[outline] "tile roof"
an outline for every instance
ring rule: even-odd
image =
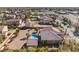
[[[47,28],[44,29],[40,31],[41,39],[42,40],[63,40],[63,38],[57,34],[60,34],[56,32],[57,31],[52,30],[49,28],[45,29]]]

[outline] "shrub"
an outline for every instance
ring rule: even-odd
[[[43,47],[39,48],[39,52],[47,52],[48,51],[48,47],[46,46],[47,47]]]
[[[32,47],[28,47],[27,50],[27,52],[36,52],[36,48]]]

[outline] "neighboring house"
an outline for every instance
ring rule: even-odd
[[[69,14],[66,12],[61,10],[56,12],[59,14]]]
[[[15,20],[16,16],[15,14],[6,14],[6,17],[8,17],[12,19],[13,17]]]
[[[16,19],[21,19],[21,16],[20,15],[16,15]]]
[[[26,17],[23,13],[21,16],[21,19],[25,19]]]
[[[72,11],[71,14],[78,14],[78,11]]]
[[[8,32],[8,27],[6,26],[0,26],[0,33],[3,35],[7,36]]]
[[[29,22],[19,21],[19,26],[17,26],[21,29],[25,29],[30,27],[30,23]]]
[[[16,17],[16,19],[25,19],[27,17],[23,14],[17,14]]]
[[[40,18],[41,20],[40,19],[39,24],[47,25],[48,24],[52,24],[53,19],[49,17],[45,16],[44,16]]]
[[[5,23],[5,24],[10,25],[11,25],[15,24],[19,22],[19,19],[8,19],[10,20],[6,20]]]
[[[33,18],[40,18],[40,16],[30,16]]]
[[[64,38],[64,34],[59,32],[57,32],[54,30],[50,28],[45,28],[41,30],[40,33],[42,43],[45,44],[45,43],[48,44],[52,44],[50,45],[54,44],[58,44],[62,42]]]
[[[32,19],[30,20],[35,21],[40,21],[40,16],[31,16]]]

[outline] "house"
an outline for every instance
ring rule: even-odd
[[[59,14],[69,14],[65,11],[61,10],[56,12]]]
[[[23,14],[16,14],[16,19],[25,19],[27,17]]]
[[[3,35],[7,36],[8,32],[8,27],[6,26],[0,26],[0,33]]]
[[[31,16],[32,19],[30,20],[35,21],[40,21],[40,16]]]
[[[78,11],[72,11],[71,14],[78,14]]]
[[[8,19],[10,20],[6,20],[4,23],[8,25],[10,25],[17,24],[19,21],[19,19]]]
[[[50,28],[45,28],[41,30],[40,29],[41,42],[44,44],[50,44],[50,45],[54,44],[58,44],[62,42],[64,38],[64,34],[59,32],[57,32],[54,30]]]
[[[15,20],[16,16],[15,14],[6,14],[6,17],[12,19],[14,18]]]
[[[23,29],[29,28],[31,26],[29,22],[19,21],[19,25],[18,28]]]
[[[41,20],[40,19],[39,24],[45,25],[50,24],[52,24],[53,19],[49,17],[45,16],[44,16],[40,18]]]

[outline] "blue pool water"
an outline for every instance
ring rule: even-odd
[[[38,39],[38,35],[36,34],[32,34],[31,38],[34,39]]]
[[[74,32],[74,35],[78,37],[79,37],[79,32]]]

